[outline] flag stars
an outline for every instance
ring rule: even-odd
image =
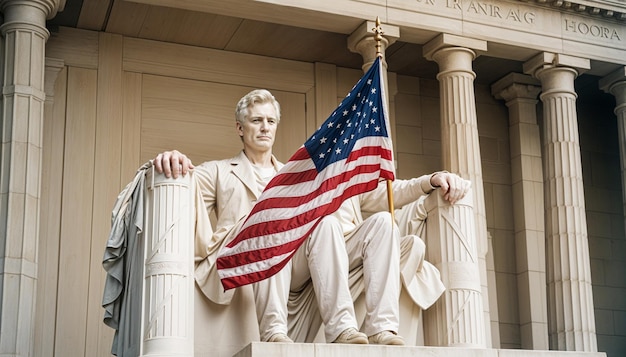
[[[339,160],[344,160],[352,151],[356,141],[365,136],[384,136],[386,129],[384,119],[382,96],[384,89],[376,78],[364,78],[355,85],[326,122],[324,122],[312,138],[312,141],[307,141],[306,145],[317,166],[324,166]]]

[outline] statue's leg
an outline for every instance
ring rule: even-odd
[[[399,324],[400,264],[399,232],[392,229],[390,213],[386,212],[379,212],[368,218],[353,232],[346,238],[346,245],[350,261],[351,269],[362,263],[365,292],[366,313],[363,325],[362,331],[369,336],[387,330],[398,332]]]
[[[261,341],[267,341],[275,334],[288,334],[287,315],[288,315],[287,306],[291,276],[291,261],[285,267],[275,275],[269,278],[253,284],[257,316]]]
[[[334,216],[323,217],[314,231],[293,258],[292,283],[291,291],[296,291],[310,280],[314,288],[320,313],[325,326],[325,337],[327,342],[332,342],[346,329],[351,327],[358,328],[348,282],[348,258],[341,225]]]

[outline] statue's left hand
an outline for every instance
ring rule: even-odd
[[[447,172],[436,172],[431,176],[430,181],[432,186],[440,188],[444,199],[453,204],[464,197],[469,192],[471,185],[471,181],[466,180],[455,174]]]

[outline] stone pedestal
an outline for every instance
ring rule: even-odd
[[[319,357],[344,357],[348,356],[371,357],[413,357],[418,356],[441,357],[558,357],[606,357],[606,353],[598,352],[570,352],[491,349],[445,347],[388,346],[370,345],[310,344],[295,343],[293,344],[253,342],[232,357],[255,357],[278,356]]]

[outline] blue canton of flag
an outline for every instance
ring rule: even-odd
[[[378,67],[378,63],[374,63],[367,74],[359,80],[339,106],[304,145],[317,168],[318,172],[323,170],[326,166],[337,161],[347,159],[358,139],[367,136],[374,136],[389,137],[388,131],[384,119],[383,95]]]

